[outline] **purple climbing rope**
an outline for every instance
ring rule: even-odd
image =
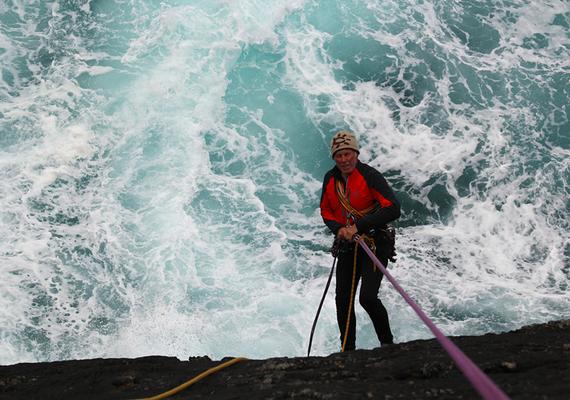
[[[374,263],[395,288],[432,332],[438,341],[455,363],[460,370],[482,397],[484,400],[508,400],[509,398],[482,370],[449,339],[443,334],[421,309],[407,294],[398,283],[391,275],[366,244],[359,236],[355,238]]]

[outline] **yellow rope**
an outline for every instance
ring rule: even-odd
[[[161,394],[155,396],[142,399],[140,400],[160,400],[176,394],[197,382],[210,375],[222,369],[230,366],[239,362],[247,360],[247,358],[238,357],[231,360],[209,369],[205,371],[184,383],[168,391]]]
[[[344,208],[348,212],[352,215],[359,219],[368,214],[376,210],[379,204],[375,204],[361,211],[359,211],[352,207],[348,199],[346,198],[343,185],[341,181],[336,181],[336,191],[339,201]]]
[[[355,289],[357,258],[357,254],[358,244],[356,241],[354,251],[353,272],[352,277],[351,292],[348,310],[347,315],[347,320],[346,325],[345,332],[342,345],[341,352],[344,352],[349,330],[350,321],[355,293]]]
[[[353,263],[353,269],[351,289],[351,293],[347,315],[347,319],[343,341],[341,349],[341,352],[344,352],[349,330],[350,321],[353,305],[355,294],[356,268],[357,264],[357,260],[358,240],[364,240],[368,244],[372,252],[376,253],[376,247],[373,239],[368,236],[363,234],[359,238],[355,240],[354,256]],[[376,269],[376,265],[372,266]]]

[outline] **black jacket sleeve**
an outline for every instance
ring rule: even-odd
[[[401,216],[400,204],[388,183],[382,174],[374,168],[365,164],[361,164],[361,173],[365,179],[374,196],[380,205],[376,211],[363,217],[355,223],[359,233],[366,233],[373,229],[379,229],[383,227],[388,223],[397,219]]]
[[[331,171],[329,171],[325,176],[321,193],[321,199],[320,203],[321,215],[324,222],[333,234],[336,236],[340,228],[344,226],[336,220],[328,219],[323,215],[327,213],[323,211],[329,208],[329,206],[326,201],[325,192],[330,179],[335,179]]]

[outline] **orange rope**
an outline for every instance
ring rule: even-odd
[[[336,183],[336,192],[339,200],[341,204],[345,209],[349,213],[357,218],[361,218],[366,215],[374,211],[378,207],[377,203],[361,211],[359,211],[352,207],[345,195],[344,188],[342,182],[337,180]]]
[[[354,257],[353,262],[353,269],[351,289],[351,295],[347,315],[347,319],[343,341],[341,349],[341,352],[344,352],[345,347],[348,335],[350,323],[350,319],[352,312],[355,295],[355,287],[356,275],[357,259],[358,241],[355,241]],[[369,246],[375,254],[376,249],[375,244],[373,239],[365,235],[360,235],[360,238],[369,244]],[[378,268],[375,265],[372,266],[376,269]]]

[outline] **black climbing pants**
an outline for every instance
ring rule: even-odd
[[[358,298],[359,302],[371,318],[376,333],[381,344],[393,343],[393,338],[386,309],[378,297],[378,293],[383,276],[382,272],[375,267],[372,261],[362,248],[358,246],[355,286],[356,292],[360,280],[362,281]],[[350,303],[354,260],[354,242],[339,254],[337,262],[336,281],[336,298],[337,318],[340,331],[341,347],[344,339],[348,309]],[[348,336],[345,347],[345,351],[354,350],[356,338],[356,320],[354,310],[355,296],[350,314],[350,324],[348,332]],[[384,266],[387,266],[387,258],[380,252],[377,256]]]

